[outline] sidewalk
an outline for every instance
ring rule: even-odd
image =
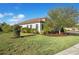
[[[67,49],[56,54],[54,55],[79,55],[79,44],[77,44]]]

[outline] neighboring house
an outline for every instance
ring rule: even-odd
[[[44,18],[34,18],[36,19],[31,19],[24,22],[20,23],[20,26],[28,28],[36,29],[39,33],[40,32],[43,30],[43,25],[44,27],[43,23],[48,19]]]

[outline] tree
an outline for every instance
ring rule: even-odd
[[[75,26],[76,22],[76,18],[78,15],[78,11],[75,9],[71,7],[67,7],[63,8],[57,8],[49,11],[48,15],[48,19],[47,23],[46,23],[49,28],[50,26],[50,28],[55,30],[56,27],[59,31],[60,32],[63,27],[71,27]],[[51,24],[51,26],[48,25]]]
[[[49,20],[48,20],[43,23],[44,27],[43,29],[45,33],[48,33],[49,30],[50,32],[53,28],[52,22]]]
[[[5,22],[4,22],[0,25],[4,26],[5,25],[9,25]]]
[[[7,24],[3,26],[2,27],[2,31],[5,32],[11,32],[11,26]]]
[[[2,27],[0,22],[0,32],[2,32]]]
[[[8,24],[4,22],[0,24],[0,31],[3,32],[10,32],[11,30],[11,26]]]

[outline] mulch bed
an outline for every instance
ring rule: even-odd
[[[55,37],[59,36],[57,37],[62,36],[79,36],[79,34],[75,33],[60,33],[62,34],[56,33],[49,33],[44,35],[49,36],[57,36]]]
[[[47,36],[69,36],[66,34],[57,34],[59,33],[53,34],[54,33],[50,34],[44,34]]]
[[[49,36],[68,36],[68,34],[64,33],[58,34],[60,33],[49,33],[44,35]]]
[[[57,36],[55,37],[60,36],[69,36],[65,34],[64,35],[60,34],[61,35],[57,34],[46,34],[46,36]]]

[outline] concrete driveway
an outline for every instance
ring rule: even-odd
[[[67,31],[66,34],[77,35],[79,35],[79,31]]]

